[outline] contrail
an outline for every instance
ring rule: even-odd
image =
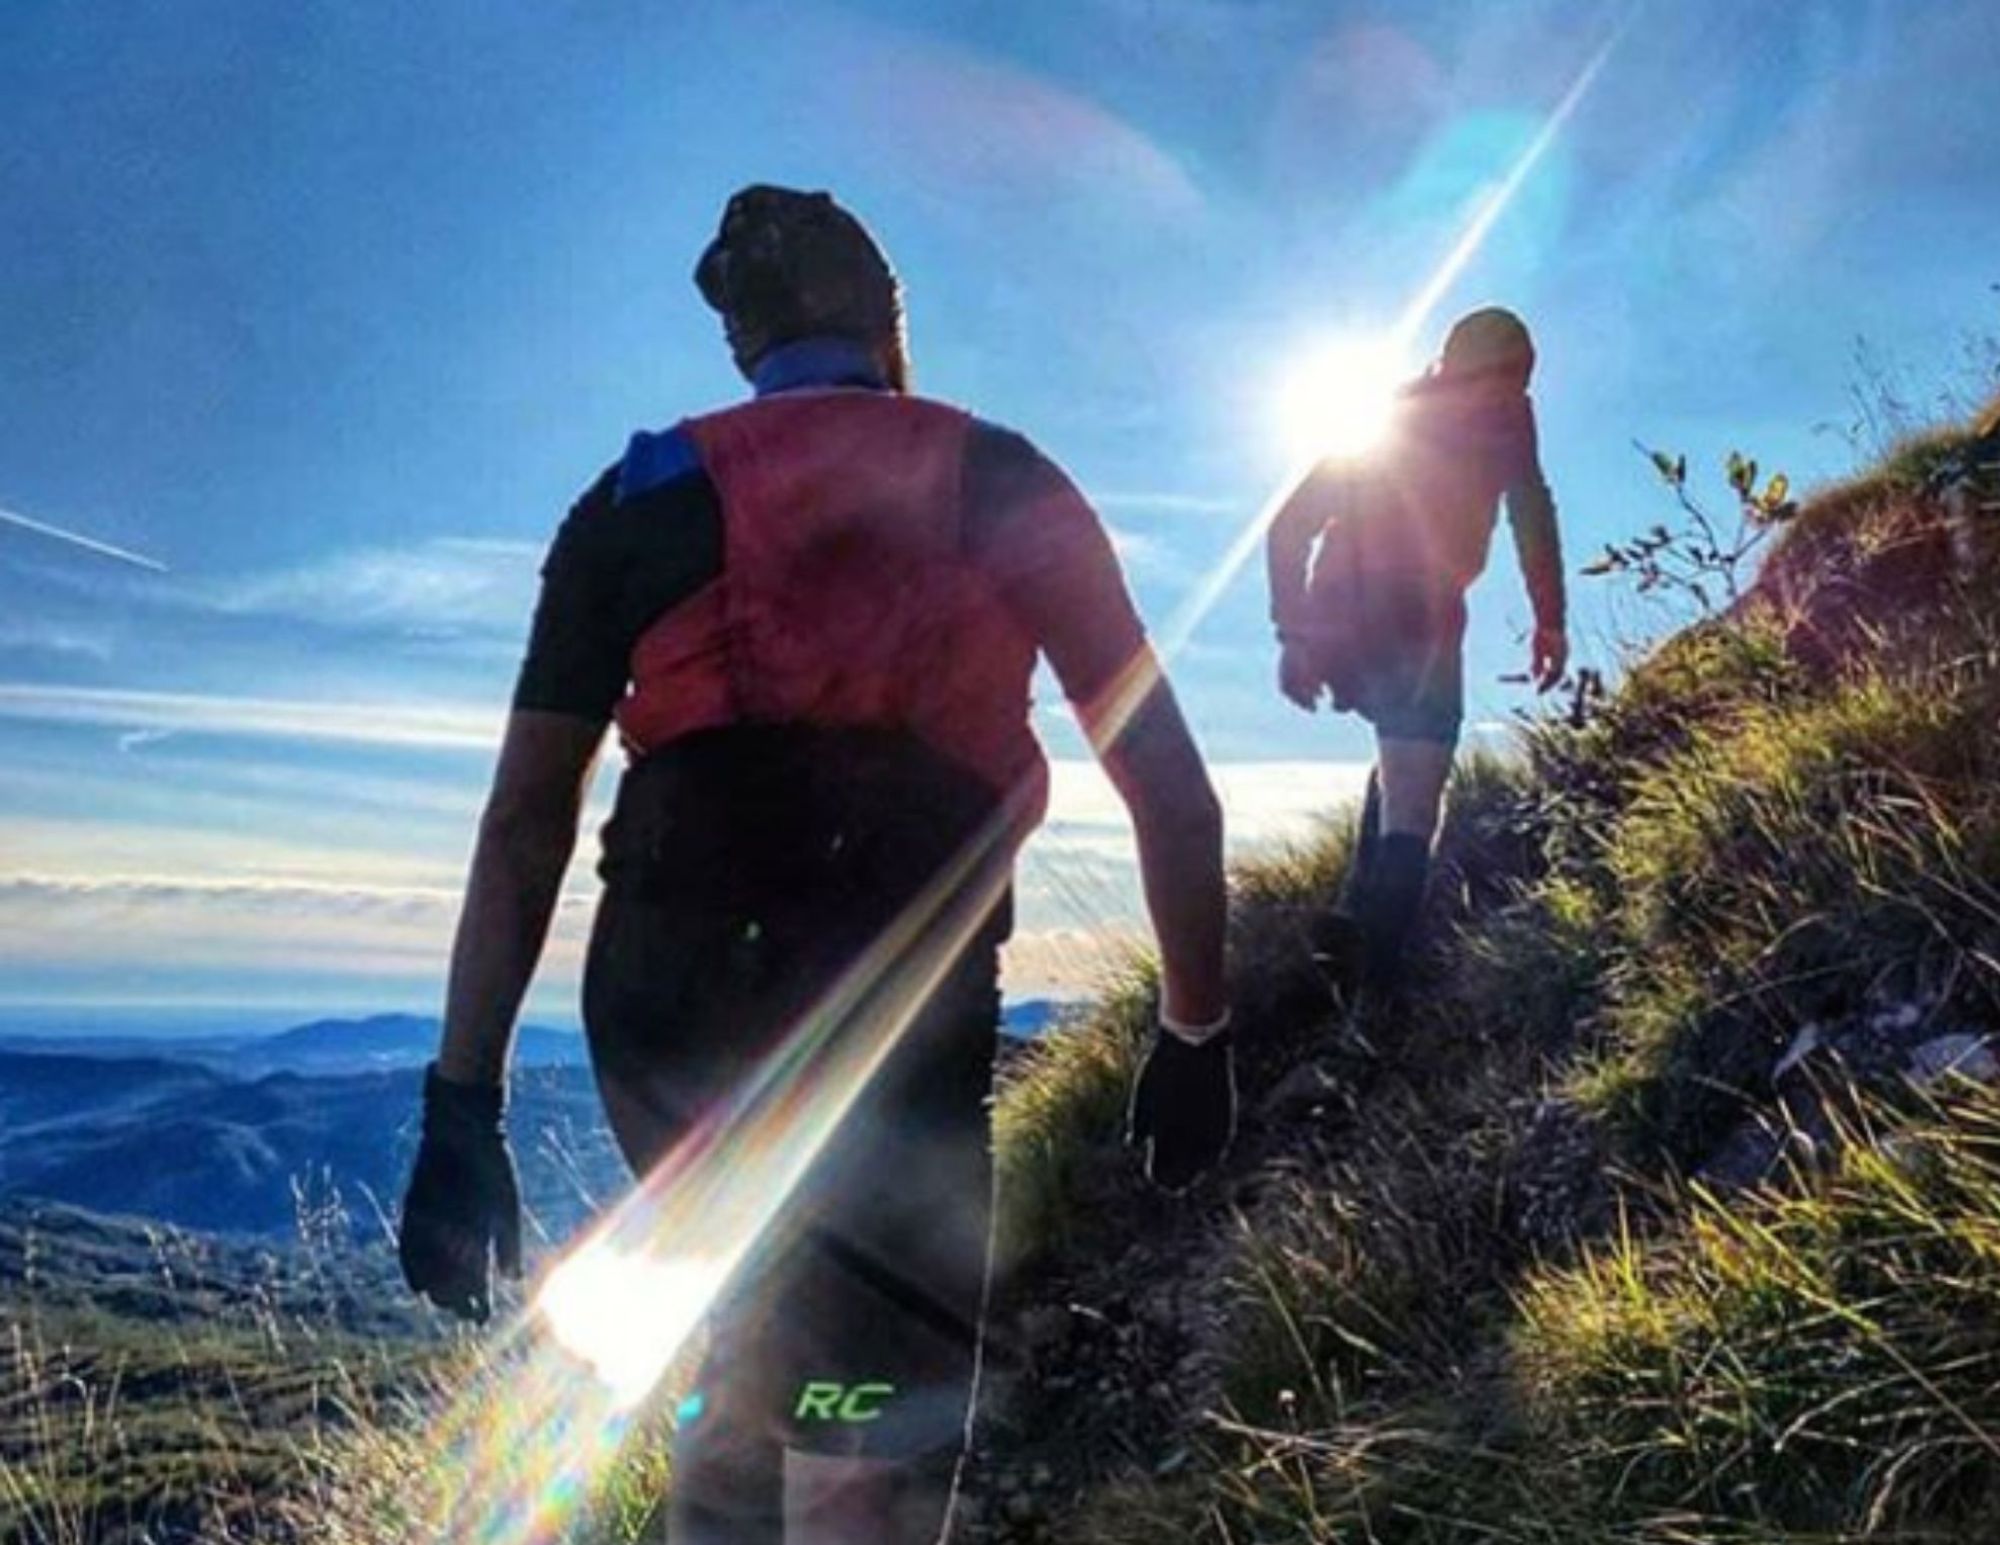
[[[156,573],[168,573],[167,566],[162,562],[90,537],[47,524],[0,506],[0,521],[101,556],[108,557]]]

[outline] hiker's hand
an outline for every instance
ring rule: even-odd
[[[1538,627],[1534,631],[1531,649],[1530,674],[1538,691],[1547,692],[1561,681],[1566,671],[1569,657],[1569,644],[1565,629]]]
[[[448,1082],[433,1065],[426,1073],[422,1139],[403,1208],[398,1243],[404,1278],[413,1290],[460,1317],[483,1323],[491,1312],[491,1267],[517,1281],[521,1273],[521,1213],[518,1187],[505,1136],[503,1089]]]
[[[1324,689],[1324,683],[1307,647],[1301,642],[1286,642],[1282,647],[1278,675],[1279,687],[1284,696],[1305,711],[1312,712],[1316,709],[1319,696]]]
[[[1236,1123],[1236,1097],[1230,1032],[1226,1020],[1196,1045],[1163,1024],[1158,1027],[1134,1083],[1127,1122],[1127,1143],[1144,1148],[1146,1177],[1161,1188],[1181,1192],[1222,1159],[1233,1137]]]

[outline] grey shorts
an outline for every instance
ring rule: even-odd
[[[1467,616],[1463,592],[1427,584],[1376,581],[1358,589],[1357,656],[1336,691],[1338,704],[1362,715],[1382,737],[1457,744],[1464,715],[1463,647]]]

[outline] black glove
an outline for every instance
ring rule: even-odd
[[[444,1080],[433,1064],[426,1072],[422,1139],[403,1208],[398,1245],[403,1274],[410,1288],[458,1316],[484,1324],[491,1310],[489,1254],[504,1275],[517,1281],[521,1273],[521,1214],[518,1187],[504,1129],[504,1092],[500,1087],[464,1085]]]
[[[1146,1174],[1154,1184],[1171,1191],[1183,1191],[1224,1156],[1233,1137],[1236,1121],[1236,1093],[1229,1031],[1224,1029],[1193,1046],[1165,1027],[1158,1029],[1134,1082],[1127,1124],[1127,1142],[1146,1145]]]

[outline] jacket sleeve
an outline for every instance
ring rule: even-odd
[[[1129,716],[1133,685],[1141,697],[1157,669],[1109,537],[1093,509],[1071,480],[1022,436],[987,425],[977,425],[966,452],[967,552],[992,578],[1003,599],[1046,656],[1065,693],[1093,738],[1108,716],[1116,716],[1112,732]]]
[[[1565,625],[1566,603],[1560,538],[1554,501],[1539,461],[1538,438],[1531,404],[1525,417],[1518,457],[1504,496],[1516,551],[1538,629],[1560,629]]]
[[[1332,520],[1342,512],[1347,480],[1329,463],[1321,463],[1292,491],[1272,521],[1265,538],[1271,619],[1281,639],[1310,632],[1316,621],[1309,600],[1313,547]]]

